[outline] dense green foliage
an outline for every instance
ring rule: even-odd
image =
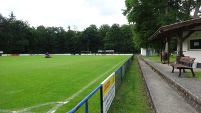
[[[0,57],[0,84],[0,112],[24,112],[34,112],[45,113],[47,112],[59,104],[66,101],[68,103],[64,103],[59,106],[58,113],[62,113],[66,112],[71,109],[93,90],[107,77],[113,72],[119,68],[130,56],[116,56],[106,55],[104,56],[53,56],[53,58],[44,58],[44,56],[40,56],[6,57]],[[99,104],[100,96],[99,91],[95,97],[89,101],[90,106],[90,110],[96,110],[100,111]],[[83,113],[83,109],[81,112]]]
[[[195,10],[195,7],[198,7],[198,10],[199,10],[200,5],[199,0],[125,0],[126,8],[127,9],[123,10],[123,14],[127,17],[128,21],[133,24],[134,28],[133,30],[134,36],[134,44],[136,48],[142,48],[140,47],[146,48],[153,47],[157,49],[158,48],[160,43],[154,42],[156,43],[150,43],[148,40],[151,36],[159,27],[177,22],[183,21],[192,18],[190,14],[191,12]],[[195,15],[193,16],[198,15],[198,11]]]
[[[98,29],[96,25],[91,25],[82,31],[71,30],[70,25],[67,31],[62,27],[46,27],[42,25],[35,27],[30,27],[28,22],[16,19],[12,12],[7,19],[0,14],[0,20],[2,20],[3,25],[0,25],[0,51],[4,51],[4,53],[28,53],[32,54],[45,53],[47,52],[52,53],[80,53],[80,51],[90,51],[96,54],[100,50],[108,49],[120,53],[130,53],[134,51],[132,31],[130,25],[125,25],[121,26],[118,24],[114,24],[110,27],[109,25],[102,25]]]

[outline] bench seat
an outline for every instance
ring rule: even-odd
[[[181,57],[179,61],[181,62],[176,64],[171,64],[172,68],[172,73],[174,73],[174,68],[179,69],[179,78],[181,75],[181,71],[183,68],[183,72],[185,72],[185,69],[190,69],[192,73],[193,77],[195,77],[194,71],[193,70],[192,65],[194,62],[195,58],[191,58]]]

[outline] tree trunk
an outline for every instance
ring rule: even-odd
[[[190,14],[190,10],[191,0],[187,0],[186,2],[185,0],[185,4],[184,8],[185,6],[185,12],[187,18]]]
[[[195,9],[193,18],[198,18],[199,17],[198,14],[201,3],[201,0],[197,0]]]

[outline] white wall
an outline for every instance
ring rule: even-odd
[[[141,48],[141,55],[146,56],[146,52],[147,50],[145,48]]]
[[[193,58],[196,58],[195,62],[197,63],[201,63],[201,50],[190,50],[189,47],[190,39],[201,39],[201,31],[197,31],[195,32],[187,39],[183,42],[183,51],[185,51],[184,54],[185,56],[189,56]],[[182,35],[184,36],[188,33],[187,32]]]

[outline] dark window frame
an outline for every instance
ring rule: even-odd
[[[201,50],[201,39],[190,39],[189,42],[189,50]]]

